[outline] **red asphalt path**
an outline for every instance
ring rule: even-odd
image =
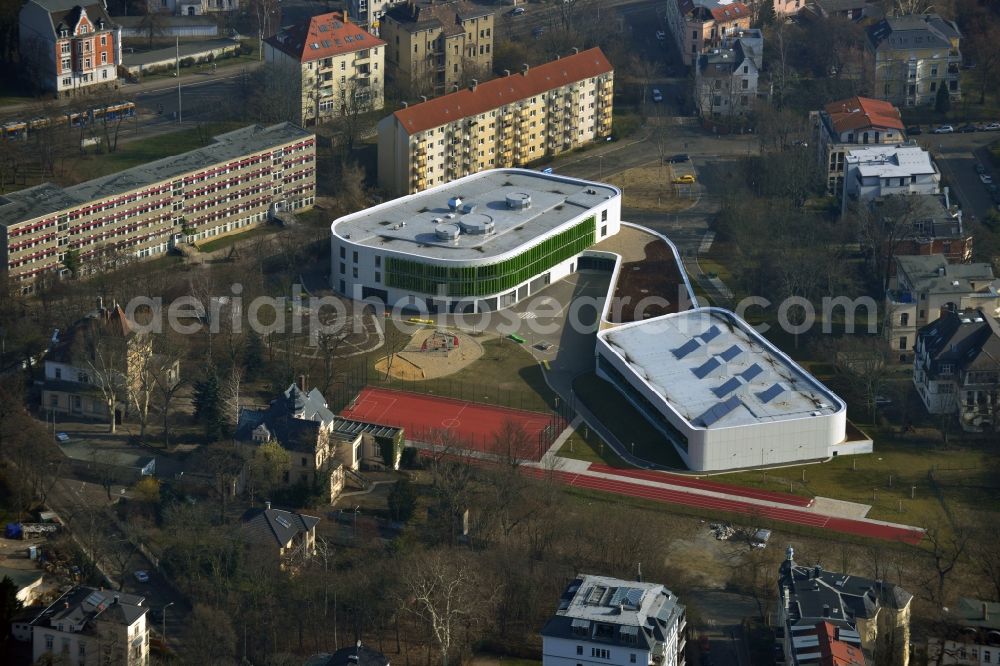
[[[580,473],[521,466],[521,472],[536,479],[553,480],[569,486],[657,502],[750,516],[826,530],[833,532],[917,545],[925,538],[923,531],[915,528],[885,524],[869,520],[835,517],[808,511],[803,508],[779,507],[732,498],[707,495],[694,488],[690,491],[659,487],[636,483],[621,473],[626,472],[630,475],[643,471],[608,468],[621,479],[610,479],[603,476],[590,475],[595,466],[591,465],[587,472]],[[444,457],[453,458],[469,464],[486,466],[493,465],[494,461],[475,457],[464,458],[444,453]],[[673,475],[662,475],[672,479],[655,478],[651,480],[663,483],[672,483]],[[724,492],[714,488],[713,492]],[[717,484],[728,488],[736,487]]]
[[[689,477],[658,471],[614,468],[603,464],[592,463],[589,467],[589,471],[663,483],[675,486],[687,487],[735,496],[750,498],[801,507],[810,507],[813,503],[813,499],[786,493],[762,490]]]

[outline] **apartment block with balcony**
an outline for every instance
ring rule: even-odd
[[[378,36],[380,32],[382,20],[386,12],[392,7],[407,0],[347,0],[346,6],[348,15],[352,21],[365,28],[372,34]]]
[[[147,622],[147,608],[143,597],[122,592],[76,586],[65,593],[31,621],[31,634],[33,663],[63,663],[84,666],[96,666],[100,664],[117,664],[123,666],[146,666],[149,662],[149,626]]]
[[[871,89],[874,96],[900,106],[920,106],[934,104],[941,87],[946,88],[952,100],[961,100],[960,77],[961,54],[960,47],[961,34],[956,24],[935,14],[927,14],[886,18],[868,28],[866,44],[866,69],[871,82]]]
[[[564,152],[610,135],[612,126],[613,90],[613,67],[599,48],[593,48],[532,68],[524,67],[520,73],[510,74],[481,84],[475,83],[454,93],[401,109],[379,122],[378,129],[378,185],[397,196],[413,193],[488,169],[523,166],[546,157]]]
[[[890,280],[890,286],[886,296],[886,332],[891,349],[901,362],[910,362],[912,356],[918,329],[938,320],[943,313],[974,308],[995,314],[1000,305],[1000,279],[996,278],[990,263],[950,264],[943,255],[915,256],[896,256],[896,273]]]
[[[826,164],[828,193],[840,197],[843,189],[846,155],[849,150],[871,144],[897,144],[904,140],[904,127],[898,109],[890,103],[865,97],[854,97],[829,103],[823,110],[810,112],[820,164]]]
[[[67,188],[48,183],[0,196],[0,266],[24,293],[31,293],[34,280],[42,273],[52,271],[68,276],[74,267],[84,277],[103,264],[129,257],[140,260],[159,256],[180,243],[191,243],[244,231],[264,223],[271,213],[312,207],[315,197],[315,135],[288,122],[266,127],[254,125],[216,136],[212,144],[186,153],[162,159]]]
[[[121,64],[121,29],[111,22],[103,2],[88,3],[77,0],[30,0],[21,9],[19,16],[19,43],[21,59],[21,72],[40,88],[63,97],[72,96],[100,89],[118,87],[117,67]]]
[[[301,126],[310,126],[344,116],[351,116],[382,108],[384,103],[385,57],[385,42],[352,23],[342,13],[333,12],[315,16],[302,23],[284,29],[264,41],[266,74],[287,84],[289,98],[301,100],[294,110],[294,121]],[[280,83],[275,89],[282,90]]]
[[[995,309],[991,307],[947,311],[937,320],[921,328],[918,333],[915,351],[913,381],[928,412],[932,414],[956,414],[962,429],[971,432],[1000,432],[1000,326]]]
[[[680,51],[684,65],[690,66],[697,63],[699,55],[721,47],[724,40],[734,35],[737,31],[750,29],[751,11],[744,3],[733,0],[668,0],[665,6],[666,22]]]
[[[492,68],[494,40],[494,15],[492,7],[479,6],[465,0],[445,2],[430,0],[407,0],[388,9],[380,21],[379,34],[387,45],[386,66],[393,83],[405,94],[427,96],[444,94],[469,83],[474,79],[485,78]]]
[[[686,629],[687,624],[685,607],[679,604],[676,596],[662,584],[639,581],[629,581],[603,576],[580,574],[568,585],[559,601],[558,608],[542,629],[542,666],[681,666],[685,665]]]

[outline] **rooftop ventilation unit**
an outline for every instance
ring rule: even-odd
[[[466,202],[462,207],[462,213],[468,214],[476,212],[477,204],[473,202]]]
[[[506,196],[506,201],[508,209],[515,210],[524,210],[531,207],[531,198],[530,194],[522,192],[514,192],[516,193],[511,193]]]
[[[459,226],[452,224],[443,224],[436,227],[435,232],[439,239],[449,241],[457,240],[461,232]]]
[[[452,211],[456,211],[462,204],[462,199],[457,196],[448,199],[448,206]]]
[[[493,233],[495,229],[495,222],[489,215],[478,213],[471,213],[463,216],[458,223],[463,232],[472,235],[483,235]]]

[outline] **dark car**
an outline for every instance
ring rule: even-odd
[[[906,133],[911,136],[916,136],[922,134],[922,131],[919,126],[911,126],[906,129]]]
[[[963,133],[973,133],[979,130],[972,124],[965,124],[958,128],[956,132]]]
[[[669,162],[674,163],[682,163],[687,162],[691,159],[688,154],[677,154],[669,157]]]

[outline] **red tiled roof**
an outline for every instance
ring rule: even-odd
[[[710,9],[712,15],[715,20],[719,22],[727,22],[749,17],[750,12],[746,4],[735,2],[729,5],[715,7]]]
[[[526,72],[498,78],[478,85],[474,91],[467,88],[398,110],[394,115],[409,135],[463,118],[478,115],[486,111],[540,94],[551,89],[613,71],[613,67],[598,47],[531,68]]]
[[[828,104],[825,109],[830,118],[835,131],[839,133],[871,127],[895,128],[900,130],[904,129],[899,110],[889,102],[863,97],[854,97]]]
[[[735,2],[725,5],[719,4],[712,2],[699,2],[697,3],[693,0],[678,0],[679,13],[683,16],[686,16],[697,9],[701,9],[710,13],[713,19],[718,22],[723,23],[750,17],[750,11],[746,4],[739,2]],[[701,20],[708,17],[700,15]]]
[[[385,42],[345,19],[339,11],[314,16],[306,23],[298,24],[264,41],[273,47],[303,62],[307,62],[361,50],[385,45]]]
[[[860,647],[841,641],[837,639],[837,628],[829,622],[822,622],[817,625],[821,658],[820,662],[821,666],[866,666],[866,660]]]

